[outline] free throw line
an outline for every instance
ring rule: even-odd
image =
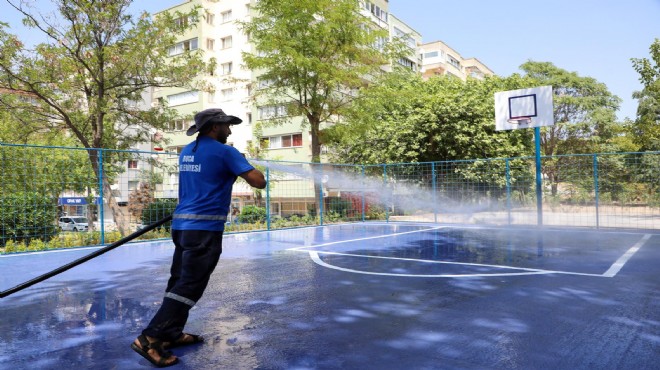
[[[440,261],[435,261],[395,257],[373,256],[323,251],[314,251],[308,249],[344,243],[388,237],[434,230],[446,228],[444,225],[440,227],[430,228],[405,232],[332,242],[309,246],[298,247],[286,249],[301,252],[308,252],[312,260],[316,263],[325,267],[348,272],[373,275],[416,277],[475,277],[498,276],[536,275],[545,274],[560,274],[597,277],[615,277],[627,262],[645,243],[652,235],[646,234],[611,266],[604,274],[596,274],[551,270],[532,269],[498,265],[480,264],[458,262]],[[324,254],[366,258],[387,259],[408,261],[412,261],[422,263],[429,263],[486,267],[505,269],[521,270],[521,272],[480,274],[442,274],[424,275],[393,273],[382,273],[363,271],[339,267],[327,263],[322,260],[319,254]]]

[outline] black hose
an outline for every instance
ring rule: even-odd
[[[42,275],[20,284],[14,287],[1,292],[0,293],[0,298],[3,298],[54,276],[72,268],[120,246],[164,224],[172,219],[172,215],[170,215],[117,241],[105,247],[51,271]]]

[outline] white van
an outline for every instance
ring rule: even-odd
[[[88,231],[88,222],[87,218],[83,217],[78,217],[72,216],[74,217],[59,217],[59,226],[61,230],[66,231]]]

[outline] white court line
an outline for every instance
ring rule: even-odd
[[[651,236],[650,234],[646,234],[634,245],[613,264],[603,275],[607,277],[614,277],[621,269],[625,264],[648,240]]]
[[[498,265],[458,262],[442,261],[426,260],[396,257],[375,256],[352,254],[333,252],[326,252],[308,251],[313,261],[322,266],[347,272],[374,275],[417,277],[478,277],[501,276],[536,275],[543,274],[560,274],[599,277],[605,277],[605,275],[563,271],[549,270],[526,268]],[[453,265],[462,265],[482,267],[486,267],[515,270],[520,270],[526,272],[498,273],[470,274],[441,274],[427,275],[411,274],[383,273],[369,272],[344,268],[328,264],[321,259],[319,254],[324,254],[346,256],[366,258],[383,259],[409,261],[424,263],[444,264]]]
[[[81,247],[66,248],[49,250],[37,251],[26,251],[8,254],[4,254],[0,255],[0,258],[6,258],[23,257],[29,255],[51,254],[56,253],[74,252],[99,249],[105,247],[105,245],[101,246]]]
[[[547,225],[540,229],[536,226],[530,225],[503,225],[499,226],[495,225],[454,224],[441,224],[442,227],[454,230],[466,229],[487,230],[523,231],[561,232],[572,233],[594,233],[633,234],[631,235],[647,234],[650,230],[638,230],[640,231],[630,230],[624,231],[613,229],[576,229],[566,228],[559,226],[551,225]],[[433,223],[435,225],[439,223],[427,222],[401,221],[381,222],[367,221],[365,222],[357,222],[365,225],[388,226],[428,226]],[[651,236],[660,234],[651,232]]]
[[[380,235],[368,237],[331,242],[310,246],[306,246],[290,248],[286,250],[299,251],[302,249],[311,248],[316,248],[331,245],[343,243],[348,243],[356,241],[375,239],[401,235],[421,232],[441,229],[446,227],[441,226],[440,227],[430,228],[391,234]]]
[[[322,266],[347,272],[375,275],[396,276],[425,277],[449,277],[502,276],[510,276],[540,274],[557,274],[598,277],[614,277],[631,257],[635,254],[652,235],[646,234],[622,256],[603,274],[595,274],[553,270],[532,269],[498,265],[480,264],[443,261],[435,261],[393,257],[371,256],[333,252],[320,251],[311,251],[310,248],[316,248],[330,245],[381,238],[447,228],[447,226],[441,226],[437,227],[392,234],[383,235],[332,242],[316,245],[291,248],[286,250],[302,252],[308,252],[313,261]],[[418,262],[423,263],[432,263],[456,265],[464,265],[519,270],[527,272],[484,274],[465,274],[455,275],[451,274],[423,275],[368,272],[344,268],[328,264],[321,259],[319,254],[341,255],[346,256],[368,258],[401,260]]]

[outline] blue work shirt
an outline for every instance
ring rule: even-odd
[[[197,150],[193,152],[196,142],[189,143],[182,151],[179,158],[179,202],[173,215],[172,229],[179,230],[199,230],[220,231],[224,230],[231,199],[232,186],[239,175],[251,170],[255,169],[236,148],[223,144],[207,136],[203,136],[198,139]]]

